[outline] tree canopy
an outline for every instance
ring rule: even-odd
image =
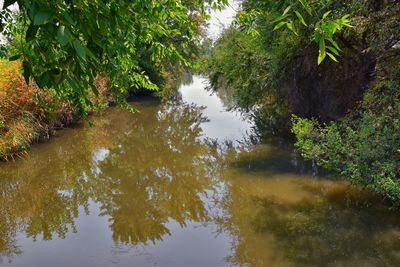
[[[141,66],[139,51],[145,50],[150,64],[158,65],[167,60],[186,64],[185,51],[188,51],[190,46],[198,41],[197,29],[201,20],[207,17],[206,10],[212,8],[217,9],[227,5],[228,0],[200,0],[190,1],[168,0],[157,1],[151,0],[132,1],[112,0],[56,0],[52,1],[42,0],[5,0],[0,14],[0,29],[3,35],[12,40],[17,48],[9,51],[7,56],[12,60],[19,59],[23,61],[23,73],[27,83],[31,77],[42,88],[52,88],[60,95],[68,99],[84,114],[86,105],[90,105],[89,92],[98,93],[93,83],[95,77],[100,74],[108,76],[111,82],[114,97],[122,103],[123,96],[128,88],[143,88],[153,90],[158,88],[151,80]],[[19,11],[17,16],[11,15],[10,6],[18,3]]]

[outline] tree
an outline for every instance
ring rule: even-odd
[[[111,82],[113,95],[119,104],[127,106],[123,99],[124,95],[129,87],[154,90],[158,88],[149,78],[138,62],[138,51],[146,50],[151,64],[157,65],[165,59],[186,63],[182,52],[195,43],[198,37],[195,33],[198,26],[190,20],[194,13],[206,18],[206,8],[221,8],[227,4],[228,0],[199,0],[182,2],[177,0],[169,0],[155,1],[151,0],[131,1],[109,0],[95,0],[91,1],[83,0],[56,0],[52,1],[42,0],[5,0],[0,18],[0,29],[5,34],[9,33],[8,29],[16,24],[8,15],[10,5],[17,3],[19,8],[18,26],[24,41],[23,49],[17,54],[9,55],[11,60],[19,59],[23,60],[23,73],[27,83],[31,77],[42,88],[54,88],[58,95],[62,96],[69,100],[80,110],[81,114],[85,114],[85,106],[90,106],[91,102],[88,97],[91,92],[98,93],[92,82],[98,73],[108,76]]]

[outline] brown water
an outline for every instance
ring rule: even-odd
[[[298,158],[291,146],[278,139],[265,144],[249,145],[252,125],[233,112],[227,112],[218,96],[205,91],[204,79],[195,76],[193,84],[181,88],[182,99],[164,105],[151,99],[134,103],[142,113],[132,114],[112,108],[93,118],[93,128],[83,125],[61,131],[50,142],[34,146],[29,158],[0,165],[0,265],[40,267],[53,266],[304,266],[400,266],[400,214],[390,210],[367,193],[344,182],[327,177],[312,177],[309,165]]]

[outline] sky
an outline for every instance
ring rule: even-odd
[[[211,12],[211,19],[209,22],[209,37],[214,40],[216,40],[223,29],[229,26],[235,17],[236,11],[239,7],[239,1],[237,0],[230,0],[229,2],[229,6],[223,10],[221,11],[215,11]]]
[[[4,8],[3,7],[4,0],[0,0],[0,9]],[[16,3],[12,6],[16,7],[17,4]]]

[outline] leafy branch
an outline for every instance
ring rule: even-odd
[[[331,17],[332,10],[326,11],[321,15],[305,0],[297,0],[301,7],[302,8],[296,10],[295,5],[288,6],[281,15],[272,22],[276,24],[273,30],[277,30],[285,26],[297,36],[300,27],[304,27],[313,30],[312,39],[317,45],[319,49],[318,60],[318,66],[327,56],[336,62],[338,62],[337,57],[340,56],[341,49],[334,38],[335,34],[340,31],[345,27],[352,27],[350,24],[349,15],[347,14],[337,19]],[[316,20],[316,23],[311,22]]]
[[[235,26],[240,28],[246,32],[246,33],[252,35],[250,36],[255,36],[259,34],[257,30],[254,28],[256,19],[260,13],[257,10],[253,9],[249,11],[239,11],[236,16],[234,23]]]
[[[25,44],[14,51],[10,59],[23,61],[23,73],[27,82],[32,78],[40,88],[51,88],[71,102],[84,115],[86,106],[91,106],[89,97],[90,93],[98,94],[93,82],[97,75],[105,75],[110,79],[113,95],[117,102],[125,106],[124,98],[129,88],[157,90],[157,86],[152,79],[146,66],[159,67],[165,62],[186,65],[188,57],[186,52],[188,47],[196,46],[199,37],[196,31],[209,8],[220,9],[228,4],[227,0],[165,0],[161,1],[145,0],[120,1],[116,0],[76,0],[72,1],[56,0],[5,0],[0,10],[0,33],[5,34],[10,44],[8,49],[17,38],[6,28],[19,27],[22,32],[18,33],[18,38]],[[19,9],[18,16],[22,23],[17,24],[5,15],[11,11],[12,4],[18,4]],[[202,18],[196,22],[192,21],[193,14],[197,14]],[[10,56],[9,52],[3,53],[1,48],[0,53]]]

